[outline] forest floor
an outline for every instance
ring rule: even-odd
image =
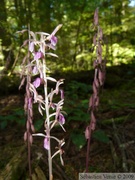
[[[100,96],[100,106],[97,115],[97,123],[95,136],[92,136],[89,163],[89,172],[135,172],[135,64],[125,65],[107,68],[106,82],[104,87]],[[59,156],[55,157],[53,164],[54,180],[78,180],[78,174],[85,171],[86,153],[86,142],[78,141],[74,138],[75,132],[77,132],[76,137],[81,131],[84,136],[85,129],[88,124],[89,120],[83,121],[83,119],[75,119],[84,116],[80,113],[80,110],[87,114],[87,106],[91,92],[85,94],[85,87],[83,90],[82,85],[84,84],[88,85],[88,80],[92,85],[92,81],[89,81],[89,73],[86,79],[85,73],[73,75],[75,79],[68,77],[68,82],[70,79],[70,88],[66,91],[71,93],[69,97],[65,97],[65,104],[66,108],[69,113],[67,117],[65,126],[66,132],[63,132],[60,128],[56,128],[53,133],[60,137],[64,137],[66,142],[64,149],[65,153],[63,155],[65,165],[63,168],[60,163]],[[0,174],[1,174],[8,169],[7,165],[20,150],[24,146],[24,151],[19,158],[23,159],[23,163],[21,166],[20,177],[13,180],[25,180],[28,174],[27,153],[27,148],[22,137],[25,131],[25,122],[23,112],[23,94],[18,92],[17,94],[11,94],[1,95],[0,100]],[[34,170],[38,165],[44,173],[48,176],[47,157],[46,152],[43,148],[43,140],[40,138],[35,138],[31,148],[32,152],[31,158],[32,160],[32,170]],[[75,81],[83,84],[77,84],[75,85],[82,89],[82,94],[79,88],[77,97],[72,98],[73,88]],[[41,125],[41,121],[35,125],[43,132]],[[84,108],[80,106],[81,102],[84,106]],[[78,114],[74,112],[79,110]],[[91,80],[93,76],[93,71],[92,73]],[[71,87],[72,92],[69,91]]]

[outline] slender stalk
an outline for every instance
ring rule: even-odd
[[[86,160],[86,173],[88,173],[89,157],[90,147],[91,135],[91,128],[89,128],[89,138],[87,143],[87,147]]]
[[[52,165],[51,150],[51,144],[50,140],[51,142],[50,137],[50,121],[49,114],[48,99],[47,85],[46,72],[46,65],[44,60],[43,62],[43,75],[45,80],[46,78],[46,81],[44,85],[44,89],[45,103],[46,116],[47,122],[47,128],[45,127],[46,131],[47,129],[48,142],[49,147],[48,154],[48,159],[49,173],[49,180],[50,180],[54,179],[51,177],[53,177],[52,172]],[[46,124],[44,125],[46,126]]]
[[[31,173],[32,175],[31,166],[31,149],[30,140],[28,140],[27,144],[28,142],[27,147],[28,145],[28,162],[29,172],[29,176],[31,180]],[[29,134],[28,137],[29,138]]]
[[[33,117],[31,117],[29,108],[28,105],[29,107],[28,102],[27,100],[27,119],[29,126],[27,130],[27,134],[28,138],[27,136],[28,140],[27,144],[28,152],[28,160],[29,174],[30,180],[32,178],[31,175],[32,175],[31,164],[31,149],[30,134],[31,136],[30,129],[30,119]],[[30,99],[31,97],[29,89],[29,84],[31,81],[31,76],[29,74],[31,70],[30,66],[28,69],[27,79],[26,94],[27,98]],[[28,54],[27,64],[31,63],[30,62],[30,59],[29,61],[30,57],[30,54]]]

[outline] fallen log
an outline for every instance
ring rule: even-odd
[[[47,180],[47,179],[41,168],[37,165],[34,170],[32,174],[31,179],[30,179],[27,177],[28,173],[27,171],[28,167],[27,169],[28,164],[27,159],[27,148],[25,145],[21,147],[20,148],[10,161],[8,163],[6,166],[2,171],[0,175],[0,180],[18,180],[26,178],[24,179],[29,180]]]
[[[27,155],[26,146],[22,146],[13,157],[6,166],[1,173],[0,178],[0,180],[16,180],[20,179],[20,177],[24,174],[22,173],[26,172],[27,159]]]

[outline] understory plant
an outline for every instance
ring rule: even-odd
[[[95,11],[94,15],[94,19],[93,26],[95,33],[93,37],[93,51],[95,54],[95,59],[93,65],[95,70],[94,74],[94,78],[92,86],[93,93],[90,98],[89,101],[89,106],[88,110],[90,114],[90,122],[85,131],[85,136],[87,140],[87,145],[86,162],[86,172],[88,172],[89,162],[90,143],[91,139],[91,135],[94,130],[95,130],[96,126],[96,121],[97,121],[96,117],[96,113],[98,109],[99,103],[99,97],[100,89],[103,87],[104,83],[105,77],[106,61],[103,59],[102,54],[103,36],[103,32],[99,24],[98,11],[98,7]]]
[[[55,126],[59,125],[65,131],[63,126],[65,122],[63,107],[64,101],[64,94],[63,90],[60,85],[64,83],[64,79],[55,80],[57,79],[50,77],[47,73],[49,69],[47,66],[47,56],[59,57],[57,55],[51,52],[51,50],[56,50],[57,38],[55,35],[62,25],[61,24],[56,27],[54,31],[50,34],[43,32],[32,32],[30,29],[26,30],[18,31],[21,33],[28,32],[29,40],[25,40],[22,46],[26,46],[27,52],[22,62],[21,67],[22,68],[21,75],[22,80],[19,89],[26,83],[26,88],[24,108],[27,120],[26,123],[26,131],[24,134],[24,139],[28,144],[28,152],[29,172],[30,178],[32,174],[31,171],[31,162],[30,155],[31,145],[33,141],[33,136],[39,136],[43,137],[43,147],[47,150],[48,154],[49,178],[51,180],[53,179],[52,164],[52,160],[58,153],[60,156],[61,165],[65,165],[62,158],[63,151],[62,147],[65,143],[64,139],[59,139],[56,137],[51,135],[51,131]],[[35,130],[33,121],[34,117],[33,112],[33,107],[34,103],[38,105],[38,112],[43,116],[44,126],[44,132],[39,133],[35,133]],[[53,138],[57,143],[56,151],[52,155],[51,141]],[[48,88],[48,81],[51,81],[51,83],[54,83],[54,88]],[[55,103],[54,96],[59,95],[58,101]],[[43,91],[39,91],[40,88]]]

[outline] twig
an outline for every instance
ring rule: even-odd
[[[112,141],[110,141],[110,146],[113,159],[115,171],[117,169],[119,162],[118,161],[118,157],[114,146]]]
[[[122,157],[122,165],[124,172],[128,172],[127,161],[125,149],[122,145],[121,147],[121,142],[119,136],[118,137],[118,132],[113,118],[112,117],[112,122],[114,131],[114,135],[116,139],[118,145],[120,149]]]

